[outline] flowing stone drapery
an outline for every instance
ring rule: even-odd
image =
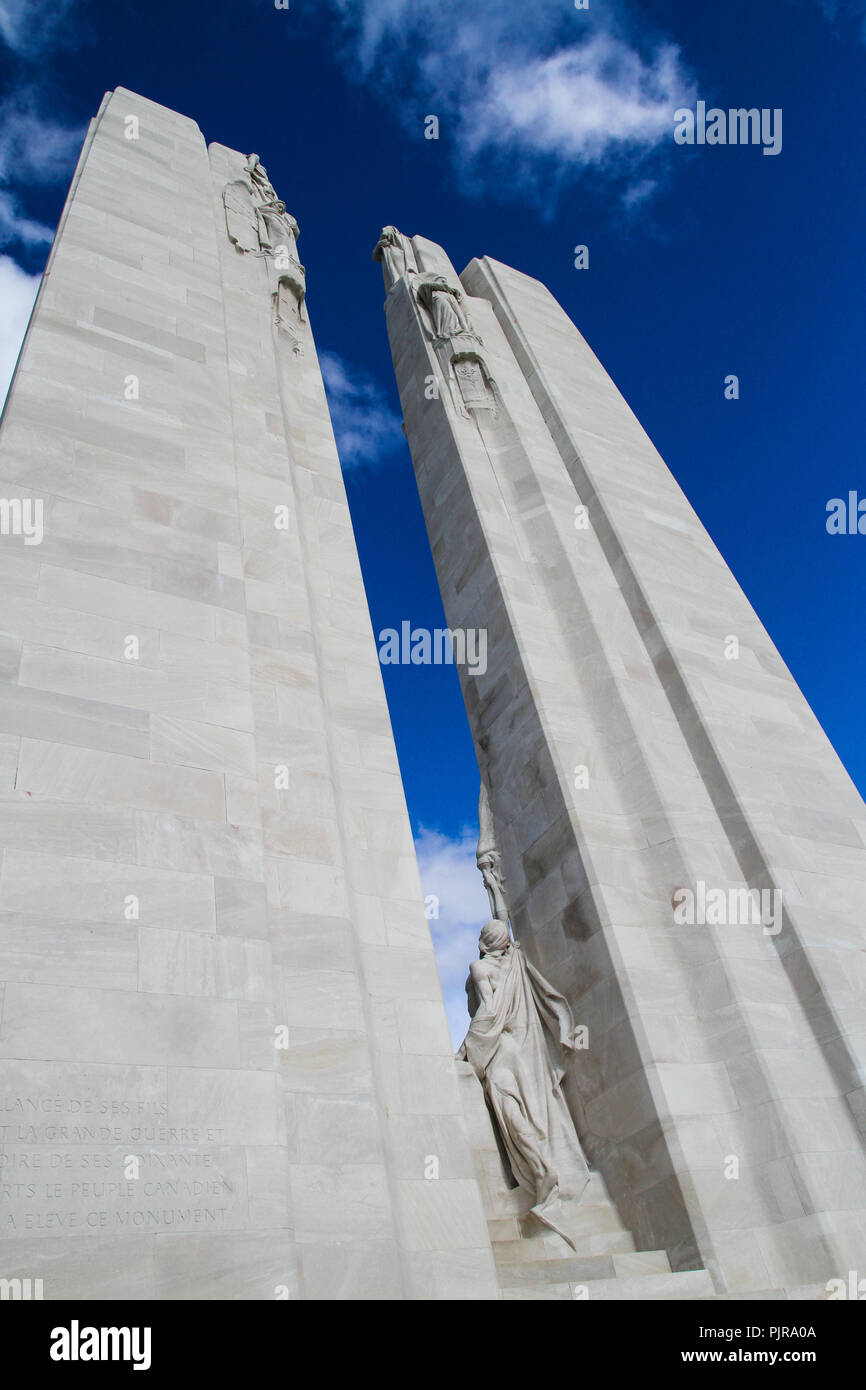
[[[458,285],[451,284],[443,275],[424,274],[418,277],[414,284],[415,292],[419,301],[430,314],[435,336],[440,339],[451,339],[464,335],[475,336],[465,308],[463,295]]]
[[[559,1160],[567,1158],[569,1195],[579,1196],[590,1176],[561,1088],[564,1053],[574,1049],[574,1024],[567,1002],[526,959],[518,944],[511,940],[507,924],[494,918],[483,928],[479,941],[480,960],[471,963],[467,991],[472,1021],[457,1058],[468,1061],[481,1082],[517,1182],[534,1197],[533,1213],[572,1243],[561,1229],[558,1216],[560,1189]]]
[[[383,228],[373,253],[373,260],[382,264],[386,293],[390,291],[397,282],[409,274],[417,274],[419,269],[410,239],[399,232],[397,228],[389,225]]]
[[[305,269],[299,258],[297,244],[300,231],[297,221],[277,194],[258,155],[252,152],[243,166],[243,176],[227,183],[222,191],[228,237],[240,253],[252,253],[265,261],[274,307],[274,325],[290,340],[295,356],[303,355],[303,326],[306,322],[304,307],[306,288]]]

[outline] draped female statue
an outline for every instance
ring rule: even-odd
[[[576,1050],[575,1026],[568,1003],[531,963],[509,933],[504,882],[486,787],[482,784],[479,812],[480,830],[477,859],[496,916],[483,927],[479,940],[479,959],[471,963],[466,987],[471,1023],[457,1057],[470,1063],[482,1086],[516,1181],[533,1197],[532,1213],[573,1244],[561,1227],[559,1192],[578,1197],[589,1180],[589,1170],[561,1088],[566,1055]]]
[[[472,1021],[457,1057],[469,1062],[481,1082],[507,1154],[515,1180],[534,1197],[533,1214],[556,1228],[556,1222],[546,1218],[556,1205],[561,1187],[554,1151],[569,1154],[570,1187],[577,1177],[580,1192],[590,1176],[561,1088],[564,1054],[574,1049],[574,1025],[568,1005],[526,958],[518,945],[510,939],[507,925],[494,918],[485,925],[479,939],[480,959],[471,964],[467,990]]]

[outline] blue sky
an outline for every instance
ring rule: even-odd
[[[861,791],[866,790],[866,755],[862,734],[866,536],[828,536],[827,500],[866,490],[864,459],[864,193],[862,133],[866,125],[866,0],[735,0],[710,6],[689,0],[594,0],[582,11],[566,0],[292,0],[286,11],[265,0],[138,4],[131,0],[0,0],[0,372],[11,368],[85,127],[106,89],[123,85],[197,119],[207,139],[261,154],[274,184],[300,222],[310,313],[324,365],[375,628],[443,625],[438,591],[399,417],[382,312],[382,279],[369,254],[383,223],[442,242],[457,267],[486,252],[545,281],[576,322],[648,430],[771,634]],[[473,861],[477,773],[455,672],[444,668],[386,667],[384,677],[427,891],[442,899],[434,934],[455,1034],[463,1027],[462,980],[486,906]],[[769,158],[756,146],[687,147],[674,144],[674,109],[696,103],[783,109],[783,151]],[[740,379],[740,400],[724,400],[724,378],[734,372]],[[573,268],[576,244],[590,246],[590,269]],[[424,140],[424,117],[439,116],[440,140]]]

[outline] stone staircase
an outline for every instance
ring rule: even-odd
[[[715,1296],[712,1282],[706,1270],[672,1272],[666,1251],[636,1251],[633,1235],[623,1226],[599,1173],[593,1173],[579,1203],[566,1199],[562,1203],[564,1226],[577,1248],[575,1253],[558,1234],[545,1229],[528,1211],[530,1200],[521,1189],[497,1191],[492,1205],[496,1214],[487,1220],[503,1300],[548,1299],[663,1299],[701,1299]]]
[[[503,1300],[642,1300],[705,1299],[717,1297],[709,1274],[705,1269],[672,1272],[666,1251],[636,1251],[634,1238],[621,1221],[600,1173],[594,1172],[579,1201],[562,1199],[563,1225],[577,1250],[530,1214],[531,1198],[522,1189],[509,1187],[480,1084],[468,1064],[458,1063],[462,1095]]]

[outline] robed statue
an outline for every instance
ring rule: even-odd
[[[243,176],[226,184],[223,195],[228,237],[240,252],[251,252],[275,260],[279,270],[293,269],[298,285],[303,285],[304,269],[299,260],[297,246],[299,227],[296,219],[287,210],[285,202],[279,198],[258,155],[252,153],[243,168]]]
[[[494,917],[483,927],[479,940],[479,959],[471,963],[466,987],[471,1023],[457,1057],[470,1063],[481,1084],[515,1180],[533,1197],[532,1213],[573,1244],[561,1226],[560,1194],[578,1197],[589,1179],[589,1171],[561,1088],[567,1055],[575,1050],[575,1027],[568,1003],[530,962],[510,934],[507,918]],[[478,855],[490,899],[506,911],[503,883],[486,794],[482,789],[483,812]]]
[[[421,273],[414,282],[415,292],[418,300],[428,312],[432,321],[434,336],[439,339],[452,339],[462,335],[475,336],[466,310],[463,292],[457,285],[453,284],[443,275]]]
[[[417,274],[419,269],[411,240],[400,232],[396,227],[390,225],[383,228],[372,255],[373,260],[382,264],[386,293],[390,291],[398,281],[408,275]]]
[[[287,210],[285,202],[278,197],[266,169],[257,154],[251,153],[243,167],[243,176],[227,183],[222,193],[228,238],[239,252],[262,258],[269,267],[275,325],[289,340],[295,355],[302,355],[303,327],[306,323],[304,308],[306,288],[305,270],[299,259],[297,244],[300,232],[297,220]]]

